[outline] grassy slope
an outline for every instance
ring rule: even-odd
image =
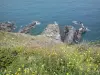
[[[48,38],[43,36],[32,36],[23,34],[15,33],[0,32],[0,73],[4,75],[6,74],[9,75],[13,74],[14,75],[100,75],[100,47],[98,47],[91,45],[85,43],[76,45],[72,45],[56,44],[52,41],[51,43]]]

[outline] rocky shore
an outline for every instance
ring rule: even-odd
[[[14,23],[7,21],[9,22],[1,22],[0,25],[0,30],[10,32],[14,32],[12,31],[16,28]]]
[[[82,37],[81,37],[84,32],[87,32],[86,28],[83,26],[79,29],[80,30],[76,30],[73,26],[68,26],[68,25],[63,28],[65,29],[61,30],[60,31],[59,25],[55,23],[56,24],[49,24],[39,36],[43,36],[49,39],[49,41],[55,42],[58,43],[63,43],[61,42],[68,44],[79,43],[80,42]],[[0,30],[9,32],[13,32],[14,28],[15,30],[15,25],[13,23],[9,22],[3,22],[5,23],[0,23]],[[29,32],[31,29],[35,28],[36,24],[37,25],[41,23],[37,21],[35,21],[30,24],[19,30],[18,33],[25,33],[25,34]],[[82,24],[83,25],[83,22]]]

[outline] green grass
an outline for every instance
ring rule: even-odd
[[[17,36],[15,34],[11,33],[7,33],[3,32],[4,33],[0,33],[0,75],[100,75],[100,47],[88,44],[83,44],[71,45],[67,45],[61,44],[55,45],[51,47],[41,47],[43,46],[36,47],[38,46],[34,44],[36,43],[32,43],[31,47],[29,46],[24,45],[27,41],[32,40],[34,41],[31,36],[26,37],[21,35]],[[11,39],[12,38],[16,38],[15,40]],[[2,39],[6,38],[6,41]],[[2,34],[2,38],[1,36]],[[9,36],[10,38],[8,38]],[[20,40],[22,41],[19,41]]]

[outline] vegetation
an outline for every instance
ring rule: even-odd
[[[100,75],[100,47],[92,45],[85,43],[75,45],[71,45],[57,44],[51,47],[47,46],[49,47],[39,46],[35,45],[35,43],[31,43],[31,46],[27,46],[30,44],[25,44],[31,40],[31,41],[35,41],[32,39],[37,39],[34,37],[28,36],[20,34],[19,35],[11,33],[1,32],[0,33],[0,75]]]

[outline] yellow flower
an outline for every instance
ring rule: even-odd
[[[24,64],[22,64],[23,69],[24,68]]]
[[[96,71],[96,68],[94,68],[94,71]]]
[[[89,51],[88,51],[89,53],[91,52]]]
[[[57,55],[57,53],[55,52],[53,52],[52,55]]]
[[[64,47],[59,47],[62,49],[64,49]]]
[[[44,63],[42,66],[43,69],[44,65]]]
[[[21,71],[21,68],[18,68],[18,71]]]
[[[92,66],[92,64],[89,64],[89,66]]]
[[[35,75],[35,72],[33,72],[32,75]]]
[[[28,73],[29,73],[29,68],[25,68],[24,70],[25,74]]]
[[[83,69],[80,65],[80,69],[82,72]]]
[[[90,68],[88,68],[87,71],[88,73],[90,70]]]
[[[26,71],[28,70],[24,69],[25,74],[28,72]]]
[[[15,74],[16,75],[20,75],[17,71]]]
[[[4,72],[7,72],[7,70],[4,70]]]
[[[97,55],[99,56],[99,52]]]
[[[66,75],[69,75],[69,73],[66,73]]]

